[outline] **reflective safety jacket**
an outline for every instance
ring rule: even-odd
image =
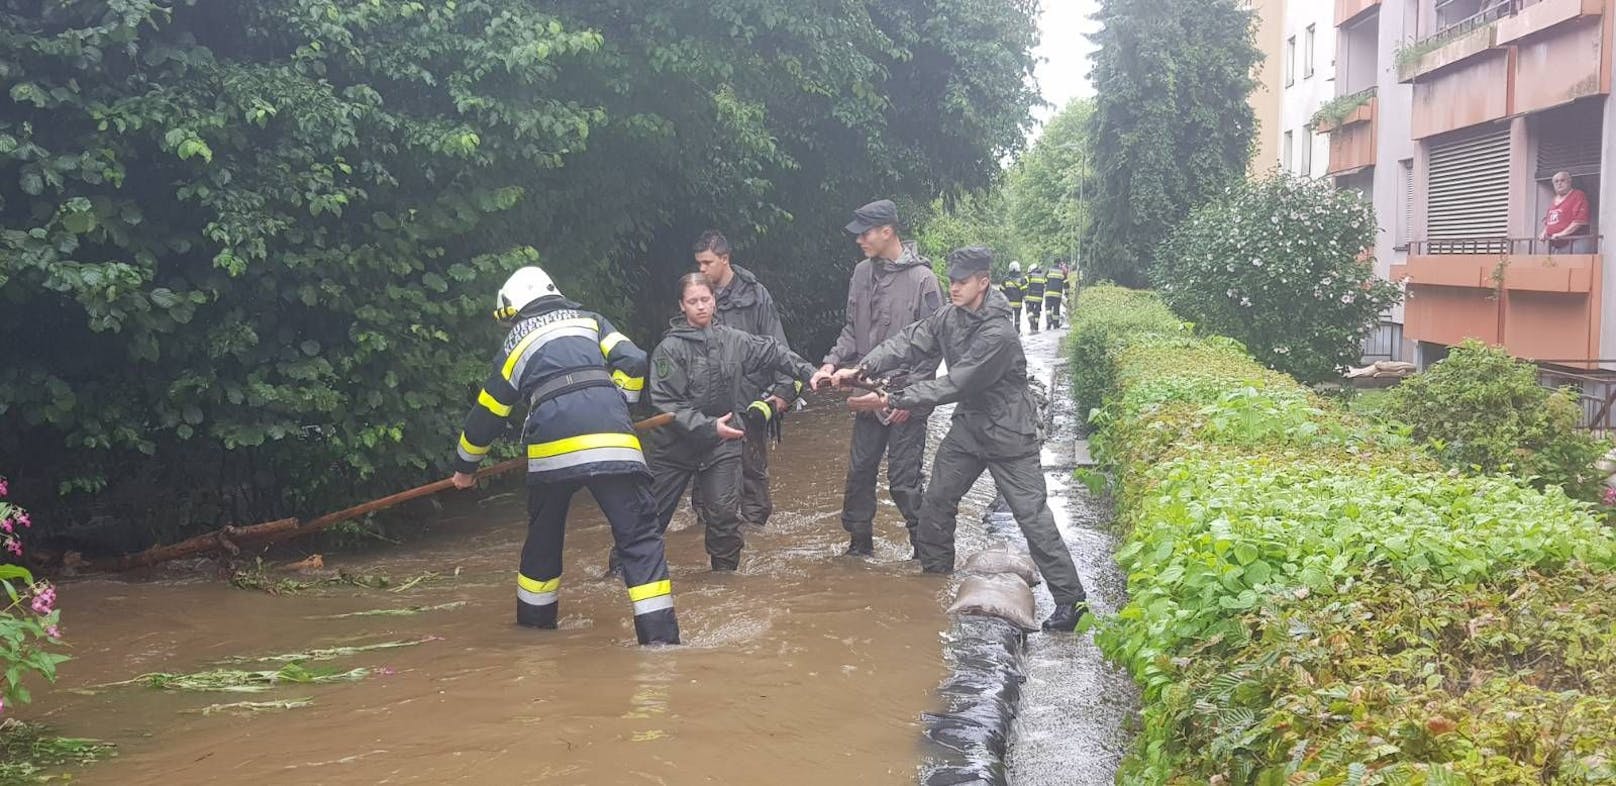
[[[755,335],[715,323],[705,328],[694,328],[682,317],[677,317],[652,355],[652,376],[650,382],[650,403],[657,412],[674,414],[674,423],[656,432],[648,440],[655,450],[679,450],[689,457],[703,457],[715,450],[741,452],[742,442],[720,440],[715,423],[723,415],[733,413],[729,427],[744,428],[743,414],[755,395],[747,378],[764,373],[786,377],[786,390],[775,391],[785,398],[795,397],[795,381],[807,380],[816,369],[780,342],[768,336]]]
[[[1033,268],[1028,271],[1027,279],[1026,296],[1030,298],[1037,299],[1042,298],[1045,292],[1046,283],[1047,279],[1044,271],[1038,268]]]
[[[519,314],[494,363],[494,367],[465,420],[454,463],[455,471],[472,473],[503,429],[505,420],[519,403],[529,407],[523,430],[528,460],[529,484],[565,481],[600,475],[647,472],[647,466],[629,414],[629,405],[638,400],[645,383],[648,356],[601,315],[584,309],[578,304],[553,295],[532,303]]]
[[[1062,298],[1065,291],[1066,274],[1061,268],[1057,267],[1049,270],[1046,276],[1045,300],[1058,300]]]
[[[1002,284],[1002,292],[1011,308],[1020,308],[1027,286],[1026,278],[1019,277],[1005,280]]]

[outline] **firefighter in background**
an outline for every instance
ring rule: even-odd
[[[1039,319],[1044,298],[1047,279],[1045,272],[1035,263],[1029,270],[1026,278],[1025,299],[1025,306],[1027,311],[1030,331],[1034,333],[1039,332]]]
[[[1025,278],[1021,274],[1019,261],[1012,261],[1009,266],[1009,272],[1002,285],[1002,292],[1011,308],[1014,324],[1019,335],[1023,300],[1027,285]]]
[[[1051,329],[1058,329],[1061,325],[1062,315],[1061,311],[1067,280],[1067,269],[1063,260],[1056,260],[1047,273],[1044,297],[1044,307],[1046,326]]]
[[[666,530],[685,490],[693,481],[701,488],[699,517],[705,524],[705,544],[713,571],[737,571],[744,542],[740,524],[743,466],[743,443],[750,431],[764,430],[777,411],[762,417],[742,416],[773,406],[768,401],[756,401],[755,379],[780,378],[769,394],[783,399],[797,396],[796,382],[809,379],[816,369],[773,337],[753,334],[715,322],[717,307],[712,284],[701,272],[683,276],[679,283],[681,317],[676,317],[651,357],[650,403],[656,411],[674,415],[672,424],[648,437],[659,533]]]
[[[529,406],[522,433],[526,444],[529,525],[517,578],[517,624],[553,630],[557,625],[563,538],[569,503],[577,489],[587,487],[609,522],[632,604],[637,638],[642,645],[679,643],[679,629],[674,609],[663,538],[657,527],[650,473],[630,418],[629,405],[637,401],[646,381],[647,355],[601,316],[565,298],[543,270],[532,266],[518,269],[498,292],[496,318],[512,324],[489,376],[465,420],[454,463],[453,485],[464,490],[475,486],[475,471],[516,405]]]

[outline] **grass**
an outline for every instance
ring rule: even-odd
[[[366,668],[356,668],[345,671],[330,669],[309,669],[295,661],[273,670],[251,670],[217,669],[185,674],[161,673],[148,673],[123,681],[102,684],[74,692],[94,695],[100,689],[133,685],[140,685],[161,690],[250,693],[264,692],[281,684],[322,684],[359,681],[372,673]]]
[[[50,771],[71,765],[81,766],[116,755],[116,748],[110,744],[91,739],[52,736],[46,726],[9,719],[0,724],[0,786],[7,786],[70,779],[72,775]]]
[[[426,636],[416,639],[388,641],[370,644],[311,649],[305,651],[258,657],[250,656],[235,656],[222,661],[229,663],[264,662],[296,662],[329,660],[346,657],[365,652],[395,649],[414,646],[428,642],[442,640],[441,636]]]

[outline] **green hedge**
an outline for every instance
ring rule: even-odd
[[[1234,341],[1195,338],[1150,294],[1098,286],[1082,294],[1073,315],[1074,376],[1084,404],[1098,402],[1092,446],[1119,486],[1120,564],[1128,575],[1129,603],[1096,637],[1105,654],[1125,666],[1145,690],[1142,732],[1118,782],[1184,784],[1578,784],[1616,781],[1616,539],[1580,504],[1554,489],[1543,493],[1512,477],[1466,477],[1443,471],[1400,431],[1362,421],[1284,376],[1262,368]]]

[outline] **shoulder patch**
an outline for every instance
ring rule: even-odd
[[[657,378],[661,379],[665,379],[671,375],[672,371],[672,364],[667,357],[657,357],[654,362]]]

